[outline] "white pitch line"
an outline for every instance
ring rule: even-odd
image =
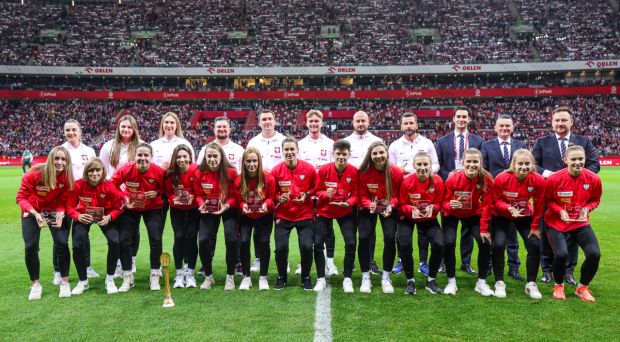
[[[314,338],[314,342],[332,342],[332,328],[331,324],[332,320],[331,315],[331,286],[328,284],[324,290],[317,295],[316,304],[316,309],[314,329],[315,331]]]

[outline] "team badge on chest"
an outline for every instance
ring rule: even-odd
[[[528,192],[532,192],[534,189],[534,187],[531,187],[531,186],[527,188]]]
[[[149,181],[148,182],[152,184],[154,181],[155,180],[151,178],[147,180]]]
[[[351,177],[347,177],[346,179],[347,183],[350,183],[351,181]]]
[[[299,176],[300,180],[304,180],[305,179],[305,175],[302,174]]]
[[[589,190],[590,185],[588,184],[583,184],[584,191],[585,189],[586,191]]]
[[[106,195],[102,193],[101,195],[100,193],[100,196],[103,200],[106,196]]]
[[[276,153],[280,153],[280,147],[274,147],[274,152]]]

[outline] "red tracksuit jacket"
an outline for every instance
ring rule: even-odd
[[[47,210],[59,212],[65,212],[68,197],[69,185],[64,172],[57,176],[55,189],[51,189],[42,182],[42,173],[38,170],[31,170],[23,176],[20,186],[16,196],[16,201],[23,213],[23,217],[29,217],[28,212],[33,209],[40,213],[43,210]]]
[[[70,217],[78,221],[78,215],[86,213],[88,207],[104,207],[104,215],[111,215],[112,220],[116,220],[122,212],[121,207],[124,202],[124,195],[111,181],[105,180],[94,187],[82,178],[74,183],[74,191],[69,194],[69,204],[67,210]]]
[[[510,219],[514,219],[512,215],[507,208],[511,206],[522,208],[527,207],[527,210],[532,218],[531,227],[530,229],[534,231],[538,230],[540,220],[544,206],[545,179],[536,172],[529,173],[523,181],[519,181],[514,174],[504,171],[497,176],[494,181],[494,194],[492,212],[492,216],[500,216]],[[533,198],[533,205],[529,202]]]
[[[291,197],[287,202],[277,205],[275,212],[276,219],[284,219],[288,221],[299,221],[309,219],[313,219],[314,213],[314,209],[311,197],[314,193],[314,189],[316,182],[316,171],[313,165],[302,160],[298,160],[297,166],[294,169],[290,170],[284,161],[274,167],[271,172],[276,181],[276,193],[274,199],[278,203],[282,194],[291,192],[293,196],[298,196],[303,192],[308,193],[303,203],[294,202]]]
[[[159,194],[154,198],[146,200],[144,208],[133,208],[132,211],[149,211],[161,209],[163,205],[163,202],[160,195],[164,192],[163,182],[164,172],[162,168],[151,162],[148,170],[144,173],[140,173],[135,162],[131,162],[116,170],[111,180],[114,185],[120,188],[123,183],[126,187],[124,193],[128,197],[131,193],[140,192],[155,191]]]
[[[265,184],[263,188],[263,193],[264,197],[263,201],[267,206],[268,212],[262,214],[254,212],[248,214],[244,214],[241,210],[242,215],[252,219],[257,219],[274,212],[274,203],[273,199],[275,195],[276,187],[276,182],[272,174],[265,171],[264,174],[264,180]],[[237,200],[240,209],[246,202],[241,196],[240,188],[241,178],[240,174],[235,181],[235,190],[238,197]],[[250,191],[255,193],[257,186],[258,181],[258,177],[249,179],[249,187]]]
[[[466,218],[478,215],[480,216],[480,231],[484,233],[488,232],[493,196],[493,180],[485,176],[484,180],[486,187],[485,191],[482,190],[483,187],[478,185],[478,176],[471,180],[466,177],[463,170],[459,170],[448,178],[445,184],[444,200],[443,202],[442,215],[449,216],[453,216],[459,218]],[[450,200],[456,200],[458,195],[465,202],[471,205],[471,209],[452,209],[450,206]]]
[[[316,206],[317,215],[326,218],[339,218],[351,214],[353,206],[357,205],[358,197],[358,171],[354,166],[347,164],[342,174],[339,174],[335,167],[335,163],[331,162],[321,167],[318,172],[315,194],[318,198]],[[327,188],[334,188],[338,191],[342,191],[342,194],[337,196],[343,195],[349,205],[348,208],[331,205],[329,203],[333,200],[327,194]]]
[[[419,222],[435,220],[441,208],[444,192],[444,184],[442,179],[438,175],[432,174],[434,185],[430,187],[430,178],[423,182],[420,181],[415,173],[405,177],[401,186],[399,198],[399,214],[412,221]],[[427,218],[412,218],[412,210],[414,205],[425,207],[432,204],[433,206],[433,212],[431,217]],[[421,212],[425,209],[420,208]]]
[[[385,199],[386,195],[385,180],[385,176],[383,172],[377,170],[373,167],[371,167],[363,172],[359,172],[358,186],[359,204],[359,208],[368,209],[374,198],[381,199]],[[389,164],[392,181],[392,193],[388,203],[396,210],[399,200],[399,189],[404,177],[401,169],[391,164]]]
[[[178,184],[174,186],[174,175],[165,173],[164,184],[165,193],[170,206],[182,210],[187,210],[199,207],[194,190],[194,184],[197,180],[196,175],[197,164],[190,164],[188,171],[179,175]],[[194,199],[190,205],[178,205],[174,204],[174,199],[178,196],[177,193],[181,191],[185,191],[194,196]]]
[[[196,195],[195,199],[199,207],[205,202],[207,198],[220,198],[221,191],[220,190],[220,176],[218,172],[213,172],[208,170],[204,171],[201,171],[197,168],[195,172],[194,191]],[[229,168],[227,171],[227,180],[228,196],[223,204],[226,203],[232,208],[239,206],[237,204],[234,183],[237,176],[236,168]]]

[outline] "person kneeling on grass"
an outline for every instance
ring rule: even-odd
[[[584,149],[580,146],[575,145],[567,148],[564,159],[568,167],[553,174],[547,180],[545,195],[545,202],[548,208],[544,218],[547,225],[547,234],[554,253],[553,264],[553,271],[556,282],[553,292],[553,298],[566,300],[563,281],[566,272],[567,246],[567,239],[573,238],[586,254],[581,269],[581,278],[574,294],[587,302],[595,301],[588,286],[597,272],[601,255],[598,242],[589,221],[589,213],[599,206],[602,190],[600,178],[594,173],[584,168],[586,158]]]
[[[89,288],[87,273],[86,251],[87,247],[87,238],[92,224],[98,224],[106,238],[108,243],[107,264],[107,274],[105,282],[105,287],[108,294],[113,294],[119,292],[114,282],[114,275],[117,261],[122,254],[121,259],[125,259],[127,267],[130,267],[131,253],[128,245],[120,246],[120,232],[115,220],[122,214],[121,205],[125,195],[113,185],[110,181],[106,180],[106,171],[102,161],[98,158],[92,158],[84,165],[83,177],[75,182],[74,191],[70,193],[67,213],[73,220],[73,231],[72,235],[73,241],[74,262],[78,273],[79,281],[72,291],[72,295],[80,295]]]

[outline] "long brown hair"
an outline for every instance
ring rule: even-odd
[[[386,198],[387,200],[391,199],[392,191],[391,163],[389,162],[388,155],[388,148],[386,144],[382,141],[375,141],[369,145],[368,150],[365,157],[360,166],[359,171],[360,173],[366,171],[372,167],[374,168],[375,166],[371,156],[373,149],[377,147],[383,147],[386,152],[386,166],[384,172],[385,178]]]
[[[199,170],[203,172],[209,171],[207,160],[206,150],[211,148],[216,150],[220,155],[220,160],[219,169],[215,172],[219,173],[220,183],[220,198],[222,202],[228,199],[228,171],[231,167],[221,146],[216,143],[212,142],[205,146],[205,156],[199,166]]]
[[[32,167],[37,170],[42,174],[41,182],[51,189],[55,189],[57,180],[56,173],[54,165],[54,161],[56,154],[60,151],[64,152],[65,156],[66,156],[65,177],[69,187],[69,190],[73,191],[74,177],[73,179],[71,157],[69,151],[65,148],[61,146],[56,146],[49,152],[46,163],[40,163]]]
[[[166,112],[162,117],[160,123],[159,132],[159,136],[160,138],[164,136],[164,130],[163,126],[165,118],[171,117],[175,120],[176,124],[175,134],[177,137],[184,138],[183,131],[181,125],[180,119],[179,119],[178,115],[173,112]]]
[[[265,197],[263,189],[265,188],[265,177],[263,168],[262,163],[262,158],[260,152],[254,147],[248,147],[244,152],[242,158],[242,162],[241,179],[239,187],[240,194],[244,201],[247,201],[250,190],[249,185],[250,181],[250,177],[244,163],[247,157],[251,152],[257,155],[258,162],[256,194],[262,201]]]
[[[478,156],[480,161],[480,165],[477,177],[478,179],[478,187],[483,191],[487,191],[487,186],[484,179],[493,180],[491,173],[484,169],[483,164],[483,157],[481,153],[478,149],[474,148],[469,148],[465,150],[462,161],[464,161],[467,155],[474,155]]]
[[[190,167],[193,160],[193,156],[191,150],[187,145],[183,144],[178,144],[173,151],[168,169],[166,171],[166,177],[173,176],[173,183],[175,187],[178,186],[180,177],[181,171],[179,167],[176,162],[177,156],[180,151],[184,151],[188,153],[190,157]]]
[[[112,145],[110,156],[110,164],[117,168],[119,161],[120,157],[120,153],[122,142],[122,138],[120,132],[120,124],[125,121],[129,121],[134,131],[133,136],[129,144],[127,153],[129,162],[134,161],[135,159],[136,150],[137,146],[140,141],[140,136],[137,122],[135,118],[131,115],[127,114],[120,118],[118,121]]]

